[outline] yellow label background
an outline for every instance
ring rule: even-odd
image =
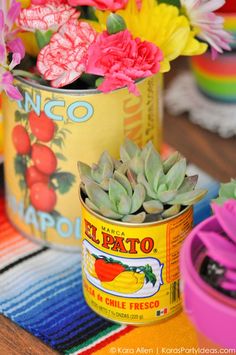
[[[89,272],[88,267],[88,262],[85,257],[85,250],[83,250],[83,257],[82,261],[83,273],[83,290],[86,301],[91,308],[97,313],[114,321],[133,324],[147,324],[153,322],[161,321],[177,313],[181,308],[181,302],[179,292],[179,281],[180,277],[179,268],[179,256],[180,248],[184,240],[191,230],[193,223],[193,211],[192,207],[188,208],[180,215],[167,221],[150,225],[128,226],[111,223],[107,220],[102,220],[82,206],[82,227],[83,249],[87,249],[90,244],[97,249],[96,256],[103,255],[114,260],[130,266],[135,265],[134,260],[136,260],[137,267],[141,262],[144,265],[149,264],[154,269],[157,260],[164,265],[162,271],[162,277],[163,283],[160,288],[154,295],[150,293],[149,297],[145,292],[146,285],[145,281],[143,287],[139,292],[139,296],[130,297],[123,295],[112,294],[109,290],[104,290],[101,283],[95,283],[87,276]],[[135,238],[141,241],[146,237],[154,239],[154,245],[151,253],[145,253],[140,250],[140,244],[137,242],[137,254],[129,254],[130,243],[125,240]],[[114,244],[110,244],[108,249],[103,247],[103,232],[109,233],[116,241],[116,236],[122,236],[127,253],[111,250]],[[88,236],[88,227],[88,223],[97,228],[96,233],[96,242]],[[129,281],[126,285],[120,285],[117,290],[118,294],[121,287],[129,289]],[[159,303],[157,307],[152,306],[155,302]],[[158,315],[158,311],[162,311],[163,315]]]
[[[62,216],[71,221],[73,230],[72,235],[62,238],[54,227],[47,228],[46,233],[41,233],[32,225],[25,224],[24,213],[29,202],[24,203],[24,212],[21,207],[17,213],[17,208],[12,208],[12,204],[7,203],[7,213],[14,225],[24,234],[47,242],[65,247],[79,247],[82,241],[78,235],[78,223],[76,235],[74,231],[76,221],[80,217],[81,213],[78,191],[80,183],[76,164],[79,160],[90,164],[97,161],[101,153],[105,150],[109,151],[114,157],[118,157],[119,148],[126,136],[143,146],[150,138],[156,147],[160,148],[162,119],[161,76],[157,75],[140,81],[137,85],[141,95],[137,97],[129,93],[127,89],[121,89],[108,94],[72,95],[41,90],[22,83],[16,82],[23,93],[27,92],[35,101],[38,94],[40,98],[42,112],[46,103],[51,100],[65,100],[65,107],[56,107],[51,111],[55,114],[63,116],[64,121],[54,121],[58,128],[67,128],[72,133],[67,135],[62,149],[53,145],[53,152],[61,153],[66,157],[66,161],[58,160],[58,168],[64,171],[73,173],[76,177],[76,181],[68,193],[62,195],[57,192],[57,203],[55,208]],[[24,201],[24,195],[19,187],[19,178],[15,171],[14,162],[16,151],[12,142],[12,129],[20,122],[15,122],[15,111],[25,113],[24,109],[19,109],[17,103],[3,95],[4,131],[5,179],[7,187],[7,201],[14,199],[18,202]],[[94,112],[91,118],[84,122],[73,123],[67,116],[66,111],[71,104],[79,101],[85,101],[93,106]],[[77,108],[73,113],[78,117],[83,116],[84,112]],[[48,145],[51,143],[42,143]]]

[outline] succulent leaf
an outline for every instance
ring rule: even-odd
[[[137,177],[137,179],[138,183],[142,184],[145,188],[148,196],[154,199],[157,199],[157,194],[148,183],[144,175],[143,174],[139,174]]]
[[[131,160],[134,156],[138,155],[139,152],[140,154],[140,149],[135,143],[128,139],[127,138],[122,146],[121,145],[120,152],[120,157],[122,162],[125,162]]]
[[[99,212],[99,208],[97,208],[97,206],[88,198],[85,199],[85,204],[91,209],[96,212]]]
[[[143,223],[145,219],[146,215],[145,212],[141,212],[141,213],[134,215],[127,215],[122,218],[122,221],[128,223]]]
[[[144,162],[140,156],[136,156],[132,158],[129,163],[129,167],[131,170],[132,171],[137,175],[140,173],[143,173],[144,169]]]
[[[101,167],[105,166],[103,165],[108,165],[110,166],[110,170],[113,171],[114,169],[114,162],[112,158],[106,150],[105,152],[103,152],[99,160],[98,165]]]
[[[176,162],[180,160],[181,156],[179,152],[175,151],[177,152],[175,152],[169,156],[165,161],[164,159],[163,165],[163,169],[165,174],[167,173]]]
[[[181,206],[182,205],[177,204],[175,205],[174,205],[165,210],[162,214],[163,219],[164,218],[168,218],[176,215],[180,212]]]
[[[117,211],[119,214],[126,215],[130,213],[131,211],[131,206],[132,202],[130,197],[127,195],[121,195],[120,198],[119,202],[117,204]]]
[[[122,215],[110,209],[105,207],[101,207],[99,210],[99,213],[104,216],[111,219],[120,220],[122,217]]]
[[[77,165],[79,172],[82,183],[84,179],[84,178],[88,178],[91,179],[91,167],[86,164],[82,162],[78,161]]]
[[[235,198],[236,198],[235,192],[236,186],[236,181],[232,180],[231,182],[226,183],[222,183],[220,187],[219,194],[220,197]]]
[[[160,183],[161,184],[163,184],[163,177],[165,178],[162,168],[160,168],[157,172],[154,178],[153,189],[156,193],[158,191]]]
[[[127,196],[128,196],[128,194],[126,190],[119,182],[112,178],[109,181],[109,198],[113,205],[117,207],[120,201],[122,195]]]
[[[145,199],[146,194],[145,189],[142,184],[137,184],[134,188],[134,192],[132,198],[131,213],[133,213],[139,210],[141,207]]]
[[[94,205],[100,210],[103,206],[107,208],[108,209],[112,209],[113,206],[112,203],[109,198],[107,193],[101,188],[100,189],[99,185],[92,181],[90,181],[86,183],[85,187],[86,193],[89,198]]]
[[[143,148],[141,152],[141,157],[145,162],[145,160],[150,149],[155,149],[153,144],[152,141],[148,141],[148,142]]]
[[[118,171],[115,171],[113,177],[113,178],[121,184],[126,190],[128,195],[131,196],[132,196],[132,187],[128,179],[125,175]]]
[[[162,164],[160,156],[155,150],[151,147],[148,152],[145,161],[145,175],[149,184],[154,187],[154,183],[156,175],[158,175],[159,176],[162,170]]]
[[[166,175],[166,182],[170,190],[176,190],[180,187],[183,182],[184,178],[186,174],[186,160],[187,159],[183,158],[182,159],[175,163],[171,168]]]
[[[133,189],[134,189],[136,184],[137,184],[137,178],[135,174],[129,169],[127,171],[127,177]]]
[[[198,179],[198,175],[193,175],[195,176],[189,176],[185,177],[183,182],[179,189],[178,188],[178,193],[182,193],[194,190],[195,187],[197,183]]]
[[[173,204],[177,204],[184,205],[185,206],[194,204],[200,200],[206,195],[207,191],[208,190],[202,189],[197,189],[195,190],[183,193],[178,194],[173,200],[168,202],[168,204],[175,205]]]
[[[157,214],[162,212],[164,208],[162,203],[160,201],[156,200],[151,200],[144,202],[143,205],[144,208],[147,213],[152,214]]]
[[[177,193],[177,191],[175,190],[169,190],[167,191],[158,192],[157,194],[158,198],[162,203],[167,203],[172,200],[173,200]]]

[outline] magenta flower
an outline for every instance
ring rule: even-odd
[[[22,96],[16,87],[13,86],[13,75],[10,71],[17,65],[19,64],[25,53],[24,47],[20,39],[15,38],[17,31],[11,29],[20,11],[20,4],[13,0],[10,5],[9,10],[7,11],[5,1],[2,5],[2,7],[0,10],[0,88],[5,91],[8,96],[12,98],[17,100],[22,99]],[[8,61],[8,54],[12,52],[12,59],[9,65]]]
[[[39,53],[37,63],[37,67],[39,71],[45,79],[51,81],[51,85],[54,87],[61,87],[69,84],[79,78],[85,70],[85,67],[88,56],[87,52],[89,47],[96,37],[96,32],[88,23],[75,20],[71,20],[61,27],[58,32],[53,35],[49,44],[44,47]]]
[[[191,24],[196,32],[197,36],[198,37],[206,42],[211,46],[212,56],[214,59],[218,53],[222,53],[224,49],[225,50],[230,50],[229,42],[232,42],[232,37],[227,31],[223,30],[223,26],[224,20],[221,16],[217,16],[214,12],[224,4],[226,0],[180,0],[182,6],[184,7]]]
[[[89,56],[86,68],[86,72],[93,74],[104,76],[104,80],[98,89],[104,92],[108,92],[127,85],[129,90],[129,91],[137,95],[139,94],[135,84],[135,80],[147,77],[158,72],[160,68],[160,62],[164,59],[161,51],[157,46],[150,42],[144,41],[143,42],[138,38],[133,39],[131,33],[127,30],[110,35],[105,31],[99,35],[94,43],[89,47],[88,54]]]
[[[75,8],[73,8],[64,2],[66,1],[56,0],[51,0],[47,1],[41,0],[34,0],[29,8],[21,9],[20,14],[17,20],[17,23],[19,27],[24,30],[34,32],[35,30],[46,31],[51,30],[55,32],[64,24],[70,19],[77,19],[80,14]]]
[[[97,9],[104,10],[117,11],[117,10],[125,8],[128,2],[128,0],[68,0],[68,3],[72,6],[84,6],[82,5],[93,6],[97,8]]]

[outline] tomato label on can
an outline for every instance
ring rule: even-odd
[[[137,82],[140,93],[138,98],[124,88],[105,94],[95,90],[55,90],[25,81],[17,78],[16,83],[22,92],[23,100],[18,102],[9,100],[6,95],[3,96],[4,124],[5,178],[6,189],[7,213],[10,220],[21,233],[44,243],[72,250],[81,248],[81,209],[78,194],[78,190],[80,183],[77,162],[82,161],[90,165],[97,162],[102,152],[106,150],[114,157],[118,156],[120,147],[126,136],[142,146],[152,139],[155,146],[160,148],[161,138],[161,117],[162,113],[161,92],[161,75],[156,75]]]
[[[191,207],[185,209],[177,216],[164,221],[139,225],[127,225],[121,222],[110,221],[91,211],[83,203],[82,210],[82,238],[83,256],[82,260],[83,272],[83,287],[85,299],[90,307],[99,314],[114,321],[130,324],[145,324],[165,319],[177,313],[181,308],[181,304],[179,288],[179,253],[181,244],[191,229],[193,220]]]

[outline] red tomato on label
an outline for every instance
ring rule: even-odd
[[[30,187],[34,184],[38,182],[43,182],[47,184],[49,181],[49,176],[39,171],[35,166],[30,166],[32,167],[28,167],[26,171],[26,182],[28,187]]]
[[[46,184],[41,182],[36,183],[31,186],[30,190],[30,200],[32,205],[38,210],[45,212],[51,212],[54,208],[56,204],[57,200],[57,197],[55,191]]]
[[[97,259],[95,262],[95,269],[98,279],[103,282],[107,282],[111,281],[118,275],[122,272],[125,271],[125,267],[120,264],[116,263],[111,263],[107,262],[103,259]]]
[[[51,141],[54,135],[55,131],[55,125],[53,121],[43,112],[40,113],[40,116],[36,116],[38,115],[33,111],[29,113],[29,122],[31,130],[35,137],[39,140],[43,142],[47,142]]]
[[[34,163],[34,164],[39,171],[45,174],[50,175],[55,172],[57,165],[57,159],[53,151],[48,147],[44,145],[35,143],[37,144],[33,144],[32,149],[32,154],[31,156]]]
[[[25,128],[21,125],[16,125],[13,130],[12,133],[12,138],[13,144],[18,154],[22,155],[27,154],[29,154],[31,149],[31,145],[29,135]]]

